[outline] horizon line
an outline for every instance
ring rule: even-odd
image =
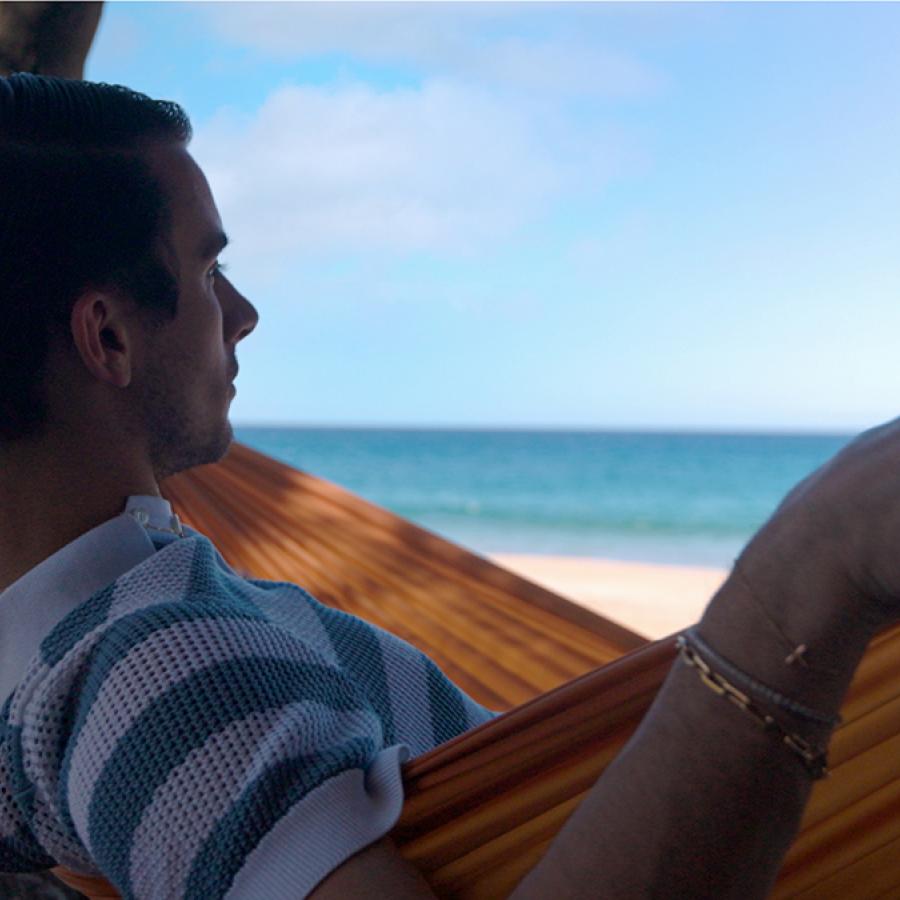
[[[536,425],[532,424],[500,425],[450,424],[310,423],[268,422],[232,422],[234,428],[253,428],[283,430],[382,431],[433,432],[544,433],[626,434],[670,435],[723,435],[852,437],[866,429],[841,429],[820,427],[748,426],[633,426]]]

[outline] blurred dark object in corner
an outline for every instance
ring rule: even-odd
[[[99,23],[103,2],[0,2],[0,76],[16,72],[26,72],[77,79],[82,78],[86,58]],[[0,874],[0,900],[84,900],[84,895],[64,885],[49,872],[22,875]]]
[[[84,895],[64,885],[48,871],[23,875],[0,874],[0,900],[84,900]]]
[[[11,2],[0,2],[0,76],[16,72],[26,72],[77,79],[82,78],[87,55],[101,16],[102,2]]]

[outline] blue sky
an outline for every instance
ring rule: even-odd
[[[223,256],[234,281],[260,309],[260,325],[239,349],[241,368],[232,418],[236,424],[381,425],[852,431],[900,414],[900,7],[887,3],[579,3],[112,3],[107,4],[85,77],[121,83],[184,104],[195,124],[194,152],[211,182],[233,244]]]

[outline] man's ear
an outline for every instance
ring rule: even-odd
[[[78,298],[73,306],[70,318],[71,333],[75,347],[88,371],[97,379],[116,387],[127,387],[131,381],[134,362],[134,353],[137,346],[136,335],[137,322],[135,316],[129,315],[131,304],[117,292],[89,289]]]

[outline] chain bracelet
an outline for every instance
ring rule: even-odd
[[[716,694],[723,697],[751,716],[767,731],[774,732],[778,739],[800,758],[809,775],[814,779],[820,779],[828,775],[826,751],[811,744],[799,736],[789,732],[780,725],[777,720],[756,705],[750,697],[713,670],[688,642],[684,635],[679,635],[676,639],[676,645],[683,660],[690,666],[696,670],[702,682]]]

